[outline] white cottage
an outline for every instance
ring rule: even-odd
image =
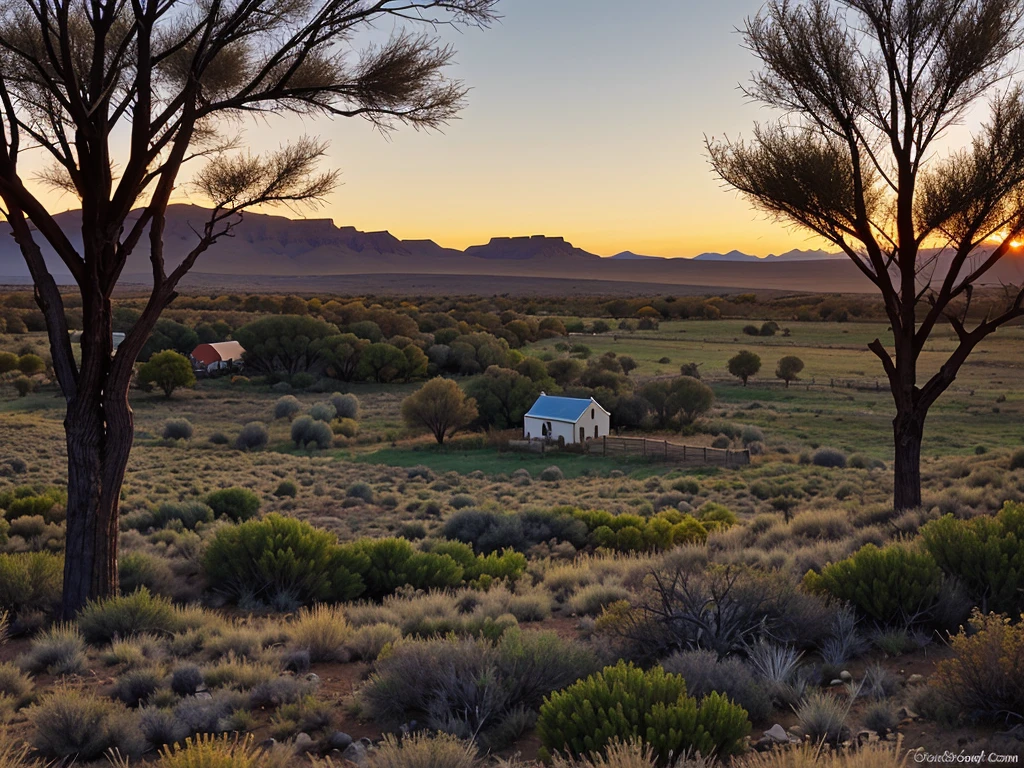
[[[543,439],[557,441],[561,438],[568,444],[584,442],[589,439],[608,436],[610,428],[610,413],[592,398],[587,399],[551,396],[542,393],[524,417],[524,438],[529,439]]]

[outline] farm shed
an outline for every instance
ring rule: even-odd
[[[215,343],[206,343],[198,345],[189,356],[195,369],[210,372],[216,371],[227,368],[236,367],[241,364],[244,350],[238,341],[227,341]]]
[[[525,439],[564,440],[566,444],[583,443],[587,440],[608,435],[610,430],[610,413],[592,398],[587,399],[550,396],[542,392],[524,418],[524,435]]]

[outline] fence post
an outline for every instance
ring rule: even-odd
[[[703,460],[706,464],[707,460],[707,447],[703,447]]]
[[[667,461],[668,455],[668,444],[667,440],[664,441],[664,456]]]
[[[646,438],[642,438],[642,456],[646,458],[647,453],[646,450],[646,446],[647,440]]]
[[[607,456],[607,436],[602,437],[602,446],[603,450],[602,454],[603,456]]]

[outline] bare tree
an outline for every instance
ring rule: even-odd
[[[777,123],[756,126],[751,141],[707,141],[711,163],[722,179],[767,212],[823,237],[841,249],[881,294],[894,337],[890,348],[878,338],[869,345],[886,372],[895,404],[895,507],[903,510],[921,503],[920,458],[926,414],[979,343],[1005,323],[1024,314],[1024,293],[1016,287],[981,308],[971,306],[973,290],[1024,233],[1024,89],[1012,82],[1023,41],[1024,0],[771,0],[763,12],[745,23],[744,40],[764,66],[744,91],[749,97],[785,114]],[[986,97],[990,103],[989,117],[967,148],[939,157],[939,141]],[[938,324],[950,325],[958,344],[935,371],[918,381],[920,354]]]
[[[488,25],[496,0],[14,0],[0,9],[0,201],[34,281],[36,300],[45,316],[55,372],[67,402],[68,504],[63,613],[70,617],[88,600],[117,590],[118,499],[133,438],[133,415],[126,396],[135,360],[162,311],[175,299],[178,282],[217,240],[229,234],[245,210],[255,205],[322,200],[335,186],[336,174],[317,170],[326,145],[314,138],[300,138],[262,157],[239,150],[241,119],[253,115],[362,116],[386,131],[399,124],[433,128],[453,117],[462,105],[466,88],[443,73],[454,52],[427,33],[441,25]],[[114,353],[111,339],[112,293],[130,253],[144,248],[152,266],[152,287],[141,317]],[[212,206],[192,248],[179,264],[165,262],[163,237],[168,202],[178,182],[187,180]],[[81,200],[81,248],[76,247],[27,183],[19,162],[28,150],[44,153],[52,164],[39,178]],[[43,258],[42,243],[53,249],[76,283],[82,299],[83,326],[80,363],[73,354],[60,291]],[[385,43],[357,46],[359,31],[383,21],[397,29]],[[179,181],[179,175],[195,165],[195,173]]]

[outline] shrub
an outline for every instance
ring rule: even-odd
[[[462,509],[473,506],[474,502],[473,497],[467,494],[456,494],[450,499],[449,504],[454,510]]]
[[[306,428],[305,432],[302,447],[324,450],[332,446],[334,437],[333,430],[329,424],[320,420],[315,420]]]
[[[372,488],[365,482],[359,481],[349,486],[346,491],[346,497],[351,498],[357,498],[367,503],[373,503],[374,495]]]
[[[383,623],[376,623],[363,626],[353,631],[346,647],[354,658],[369,662],[375,661],[384,648],[390,644],[398,642],[402,637],[402,633],[400,629],[391,624]]]
[[[354,419],[346,418],[337,419],[331,423],[331,428],[334,434],[349,438],[355,438],[359,433],[359,424]]]
[[[545,695],[576,680],[597,667],[593,653],[579,643],[562,639],[553,633],[522,632],[511,628],[495,643],[488,640],[450,637],[401,641],[377,660],[376,669],[360,693],[361,702],[370,717],[390,726],[397,726],[413,717],[422,719],[427,727],[465,737],[478,733],[485,744],[510,717],[539,705]]]
[[[32,690],[34,685],[31,679],[14,664],[10,663],[0,663],[0,697],[10,697],[16,700],[23,700]]]
[[[332,403],[328,402],[314,404],[309,411],[309,415],[314,422],[323,422],[328,424],[336,418],[336,411]]]
[[[162,432],[163,439],[168,440],[188,440],[192,438],[194,431],[193,425],[186,419],[173,419],[166,422]]]
[[[1007,502],[995,517],[981,516],[968,520],[957,520],[951,514],[928,523],[921,530],[925,547],[942,570],[960,581],[984,612],[992,611],[1017,615],[1024,612],[1024,504]]]
[[[260,507],[260,497],[252,491],[239,487],[230,487],[213,492],[206,497],[206,503],[213,511],[216,516],[224,516],[236,522],[248,520],[256,516]]]
[[[0,609],[5,610],[17,615],[26,609],[37,611],[52,612],[60,603],[63,580],[63,556],[44,552],[0,554]]]
[[[183,665],[173,670],[170,681],[170,688],[176,694],[183,697],[194,695],[203,683],[203,678],[201,670],[196,665]]]
[[[159,688],[163,680],[163,674],[154,668],[131,669],[116,680],[111,696],[129,707],[136,708],[145,703]]]
[[[32,375],[44,372],[46,368],[46,364],[42,357],[31,353],[21,355],[18,359],[17,367],[20,372],[27,375]]]
[[[20,376],[14,380],[13,385],[19,397],[24,397],[36,390],[37,386],[36,381],[24,376]]]
[[[699,700],[713,692],[721,693],[746,710],[751,720],[759,722],[768,718],[772,712],[772,701],[766,690],[755,678],[749,665],[734,656],[720,659],[711,651],[696,650],[678,652],[661,661],[661,666],[666,672],[680,676],[685,680],[687,693]]]
[[[347,394],[335,393],[330,396],[330,401],[334,408],[337,418],[357,420],[359,418],[360,406],[358,398],[352,394]]]
[[[44,672],[56,676],[82,673],[86,667],[85,642],[77,627],[72,624],[58,624],[48,629],[34,640],[28,652],[18,659],[19,666],[26,671],[35,674]]]
[[[153,527],[163,527],[172,522],[180,522],[183,528],[187,530],[192,530],[202,523],[212,522],[215,513],[209,504],[198,502],[167,502],[160,505],[154,511],[150,519]]]
[[[819,691],[812,691],[802,701],[796,709],[796,715],[800,726],[813,743],[827,742],[834,745],[839,743],[845,738],[847,731],[845,723],[849,710],[849,705],[845,704],[833,695]]]
[[[420,589],[453,587],[462,583],[464,569],[449,555],[415,552],[408,540],[397,538],[377,539],[379,540],[363,539],[350,546],[369,564],[362,572],[368,598],[378,599],[393,593],[397,588],[407,585]]]
[[[496,551],[507,547],[522,551],[526,549],[527,543],[523,530],[523,520],[517,515],[471,509],[462,509],[451,515],[442,527],[442,534],[445,538],[457,540],[473,545],[476,550],[485,553]]]
[[[829,468],[844,468],[846,465],[846,456],[842,451],[832,448],[819,448],[813,455],[811,460],[814,465]]]
[[[945,696],[957,705],[958,709],[970,719],[981,719],[1005,721],[1024,719],[1024,623],[1013,624],[1004,616],[976,611],[971,620],[974,634],[962,632],[951,639],[955,657],[941,661],[938,665],[933,682]]]
[[[295,397],[291,395],[286,395],[279,398],[276,402],[274,408],[274,419],[287,419],[291,420],[301,412],[302,406],[299,400]]]
[[[269,437],[266,427],[263,423],[254,421],[246,424],[239,433],[235,441],[235,447],[239,450],[249,451],[254,450],[259,450],[265,448],[268,443]]]
[[[112,597],[97,601],[90,601],[82,610],[78,617],[78,625],[87,641],[94,644],[111,641],[115,637],[126,637],[144,633],[171,634],[182,626],[181,617],[170,601],[164,597],[151,595],[147,589],[141,588],[129,595]]]
[[[536,728],[546,752],[563,752],[575,756],[604,750],[612,739],[627,740],[641,734],[662,763],[669,761],[671,756],[694,751],[723,758],[740,752],[751,727],[746,711],[719,694],[711,693],[700,702],[687,694],[685,679],[656,667],[647,672],[620,661],[615,667],[609,667],[548,697],[541,708]]]
[[[28,717],[33,728],[31,743],[45,758],[88,761],[99,759],[107,750],[116,749],[126,756],[135,756],[142,751],[142,739],[135,720],[121,704],[71,689],[58,689],[44,698],[39,704],[29,710]]]
[[[312,663],[347,661],[349,656],[344,647],[351,636],[352,630],[344,614],[340,609],[322,605],[318,605],[312,608],[304,608],[300,610],[295,620],[289,628],[293,642],[299,649],[307,651]]]
[[[881,549],[872,544],[867,544],[847,559],[827,565],[819,575],[809,571],[803,582],[809,589],[851,602],[864,616],[887,625],[904,625],[927,618],[933,611],[942,586],[942,572],[930,554],[898,544]]]
[[[476,764],[476,748],[472,741],[466,740],[453,735],[442,733],[435,735],[423,733],[414,733],[399,740],[393,735],[387,735],[374,751],[372,763],[374,768],[473,768]]]
[[[291,425],[290,432],[290,436],[296,447],[301,449],[306,445],[307,439],[307,435],[314,422],[312,417],[304,415],[294,420]]]
[[[291,764],[292,750],[288,748],[274,748],[266,749],[255,744],[253,735],[222,735],[203,734],[187,738],[183,744],[165,745],[160,753],[160,758],[157,764],[161,768],[282,768],[286,765]]]
[[[298,493],[298,486],[293,480],[282,480],[278,485],[274,492],[274,496],[281,498],[286,497],[295,498]]]
[[[154,384],[163,390],[165,397],[170,398],[175,390],[182,387],[190,388],[195,386],[196,380],[191,363],[185,356],[171,349],[167,349],[151,356],[148,361],[142,364],[138,370],[138,381],[147,387]]]
[[[1024,468],[1024,449],[1019,449],[1012,454],[1009,465],[1010,470],[1015,470]]]
[[[223,433],[218,431],[211,434],[208,439],[209,442],[214,445],[226,445],[230,443],[230,439]]]
[[[558,481],[564,479],[564,475],[561,469],[556,464],[543,469],[539,475],[539,479],[543,481],[550,482]]]
[[[350,547],[345,548],[338,546],[332,534],[314,528],[305,522],[272,514],[261,520],[248,522],[219,529],[207,548],[204,563],[209,582],[235,600],[247,597],[266,602],[287,598],[302,603],[351,600],[363,593],[364,585],[360,575],[368,566],[368,559]]]

